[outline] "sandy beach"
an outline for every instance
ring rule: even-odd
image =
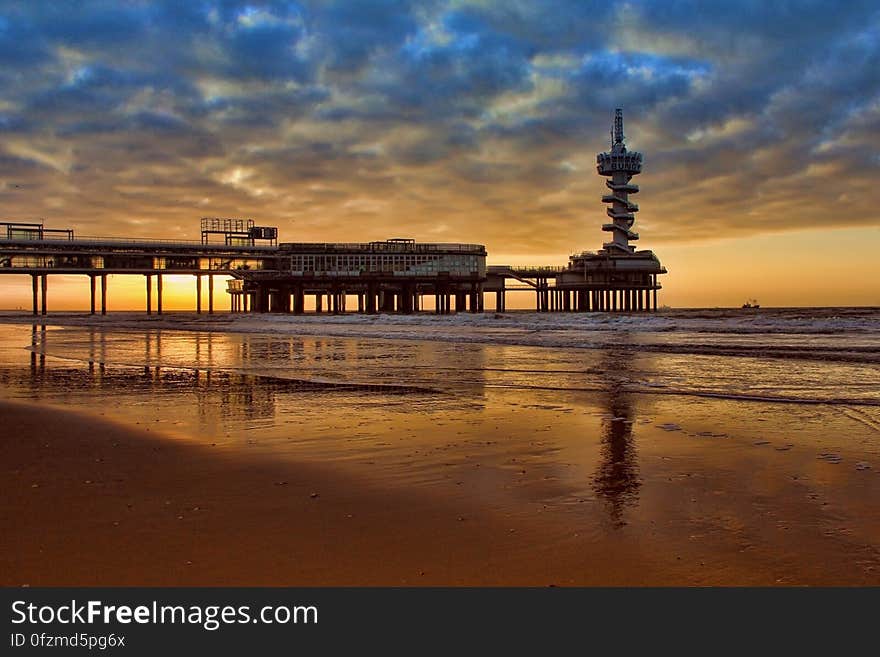
[[[637,584],[662,582],[665,576],[642,555],[597,550],[585,555],[570,541],[554,542],[543,530],[506,519],[475,501],[468,505],[451,503],[430,495],[382,489],[326,468],[303,464],[277,464],[262,459],[230,460],[152,432],[137,431],[109,422],[65,411],[3,402],[0,406],[5,428],[0,448],[5,496],[0,518],[9,530],[0,560],[3,585],[270,585],[550,585],[556,583],[596,583]]]
[[[250,317],[241,332],[229,321],[171,317],[165,325],[132,316],[94,326],[82,315],[34,325],[0,324],[0,412],[4,429],[0,443],[1,520],[8,529],[0,557],[0,583],[7,585],[880,585],[880,453],[874,315],[865,312],[843,316],[844,332],[827,332],[835,317],[805,320],[767,314],[760,325],[743,316],[698,316],[699,330],[674,317],[653,333],[602,322],[576,326],[570,318],[460,318],[432,328],[432,317],[330,323],[339,335],[321,336],[318,321],[267,322],[262,333]],[[760,357],[762,343],[790,352]]]

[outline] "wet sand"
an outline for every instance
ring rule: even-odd
[[[33,585],[606,585],[878,584],[878,571],[857,562],[871,556],[845,536],[822,535],[811,519],[813,505],[795,481],[769,483],[772,495],[741,500],[734,479],[754,477],[747,463],[728,480],[715,480],[710,473],[684,473],[669,478],[667,494],[658,496],[669,526],[656,531],[583,533],[573,509],[533,505],[530,513],[493,502],[491,496],[452,494],[454,486],[421,487],[383,486],[339,468],[238,454],[232,457],[202,445],[60,409],[0,402],[5,431],[0,446],[4,503],[0,509],[0,522],[8,529],[0,561],[0,585]],[[539,500],[549,494],[533,486],[531,492]]]
[[[68,411],[0,402],[4,428],[0,449],[4,503],[0,509],[0,522],[7,530],[0,562],[0,584],[8,585],[534,585],[568,583],[591,584],[648,584],[667,580],[646,555],[596,550],[587,555],[548,526],[528,527],[501,518],[475,500],[466,506],[452,504],[422,492],[387,489],[311,464],[277,462],[256,458],[230,460],[197,446]]]

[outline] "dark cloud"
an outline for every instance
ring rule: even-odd
[[[376,54],[395,50],[419,27],[419,15],[432,9],[432,1],[421,3],[408,0],[319,0],[308,4],[306,23],[314,37],[323,65],[333,73],[349,73],[362,70]]]

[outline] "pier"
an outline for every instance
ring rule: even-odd
[[[204,282],[207,278],[207,313],[215,312],[214,276],[230,277],[227,288],[231,312],[305,312],[305,296],[313,297],[316,312],[349,312],[348,298],[354,296],[358,312],[414,312],[423,309],[425,296],[433,297],[435,313],[467,310],[474,312],[482,311],[482,285],[486,278],[486,251],[483,245],[419,243],[407,238],[365,243],[277,243],[277,228],[253,226],[248,220],[204,218],[201,241],[142,240],[114,238],[76,237],[73,229],[50,230],[37,223],[0,223],[0,274],[26,274],[32,277],[32,311],[35,315],[48,313],[48,280],[51,275],[80,274],[88,279],[91,314],[98,312],[98,297],[101,315],[107,312],[107,278],[110,274],[145,277],[145,312],[163,313],[163,275],[193,275],[196,289],[196,312],[202,312]]]
[[[310,243],[278,242],[278,227],[256,225],[251,219],[212,217],[201,218],[201,240],[139,239],[76,236],[73,229],[46,228],[42,223],[0,222],[0,274],[24,274],[32,276],[32,314],[48,314],[48,276],[79,273],[88,279],[91,313],[107,314],[108,274],[145,277],[145,312],[163,314],[163,275],[193,275],[195,284],[195,312],[202,313],[204,283],[207,278],[207,314],[215,311],[215,276],[227,279],[226,292],[231,313],[305,313],[308,298],[315,313],[376,312],[413,313],[431,307],[436,314],[485,311],[485,296],[494,297],[494,311],[505,312],[508,293],[533,293],[537,312],[646,312],[658,309],[658,276],[667,272],[653,251],[635,249],[630,243],[640,238],[632,229],[639,206],[629,199],[640,188],[631,181],[642,169],[642,153],[626,150],[622,111],[616,110],[609,151],[597,155],[597,169],[610,193],[601,197],[610,221],[601,226],[612,237],[600,250],[575,253],[564,266],[488,265],[485,245],[456,243],[424,243],[402,237],[365,243]]]

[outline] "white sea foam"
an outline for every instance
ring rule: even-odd
[[[785,309],[753,311],[725,310],[696,310],[627,315],[523,312],[470,314],[466,313],[439,316],[428,313],[408,315],[322,314],[293,315],[269,314],[250,315],[174,313],[159,316],[140,313],[114,313],[104,317],[79,314],[53,314],[46,319],[53,324],[128,329],[170,329],[199,331],[409,340],[575,348],[607,348],[686,353],[880,362],[880,310],[844,309]],[[0,315],[3,322],[30,323],[34,319],[23,315]]]

